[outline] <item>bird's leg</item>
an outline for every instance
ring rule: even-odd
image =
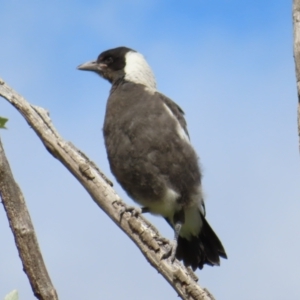
[[[173,241],[170,242],[169,247],[166,252],[162,255],[162,259],[166,259],[166,258],[170,257],[171,262],[173,263],[175,259],[176,255],[177,246],[179,234],[181,229],[184,222],[184,210],[182,210],[180,211],[174,215],[173,219],[174,223],[174,228],[173,226],[174,232],[174,237]]]
[[[175,259],[176,252],[177,246],[177,242],[180,230],[181,230],[182,225],[183,224],[179,222],[174,225],[174,237],[173,241],[170,242],[169,247],[166,252],[162,255],[162,259],[166,259],[166,258],[170,257],[171,262],[173,263]]]
[[[142,207],[141,209],[141,213],[146,213],[150,212],[150,208],[146,207]]]

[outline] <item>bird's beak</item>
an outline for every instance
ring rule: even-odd
[[[90,61],[85,63],[84,63],[78,66],[77,69],[79,70],[92,71],[97,72],[101,71],[101,64],[98,64],[97,61]]]

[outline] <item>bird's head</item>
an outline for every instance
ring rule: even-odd
[[[115,82],[121,78],[124,78],[124,80],[144,85],[149,88],[156,89],[156,84],[154,76],[150,67],[144,57],[139,53],[129,48],[125,47],[120,47],[112,49],[103,52],[98,56],[97,60],[87,62],[82,64],[76,68],[80,70],[91,71],[95,72],[113,84]]]

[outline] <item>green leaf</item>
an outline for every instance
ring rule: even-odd
[[[16,290],[11,291],[9,294],[7,294],[4,299],[5,300],[17,300],[19,299],[18,295],[18,291]]]
[[[6,129],[5,125],[8,120],[7,118],[0,117],[0,128],[5,129]]]

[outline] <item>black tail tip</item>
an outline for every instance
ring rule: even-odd
[[[178,244],[176,252],[176,258],[183,261],[184,265],[188,267],[189,265],[194,271],[198,268],[202,270],[205,264],[212,266],[220,266],[220,258],[227,259],[227,255],[223,246],[221,242],[204,217],[203,220],[203,225],[200,232],[198,236],[194,236],[189,240],[179,236],[178,240]]]

